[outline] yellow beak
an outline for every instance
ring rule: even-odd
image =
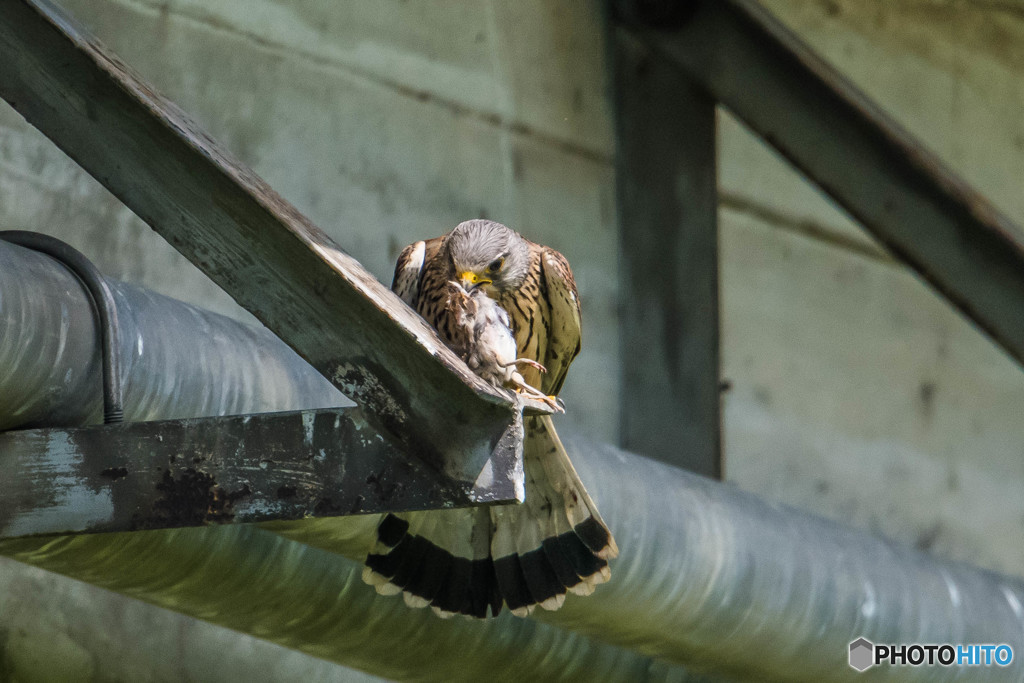
[[[462,284],[466,290],[472,290],[474,287],[493,283],[490,279],[483,278],[475,272],[469,271],[464,271],[459,277]]]

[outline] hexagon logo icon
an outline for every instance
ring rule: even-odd
[[[849,644],[849,665],[861,673],[873,665],[873,644],[865,638],[861,637]]]

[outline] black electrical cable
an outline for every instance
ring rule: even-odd
[[[0,239],[50,256],[65,266],[82,282],[94,304],[99,320],[103,367],[104,424],[119,423],[123,421],[123,408],[120,369],[117,351],[118,347],[119,326],[116,307],[112,292],[104,277],[88,258],[61,240],[44,234],[26,231],[0,231]]]

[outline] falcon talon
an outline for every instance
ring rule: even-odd
[[[511,362],[512,365],[516,365],[523,364],[536,369],[541,373],[546,374],[547,370],[545,366],[531,359],[525,358],[517,358]]]
[[[527,358],[517,358],[506,363],[501,363],[502,367],[525,365],[536,369],[542,373],[546,373],[547,371],[546,367],[539,363]]]
[[[608,562],[618,554],[618,547],[574,469],[548,415],[524,417],[523,464],[525,472],[525,502],[516,504],[385,515],[377,527],[376,542],[367,556],[363,579],[385,595],[403,594],[407,605],[430,608],[442,618],[458,614],[478,618],[497,615],[504,606],[517,616],[528,616],[536,607],[559,609],[568,593],[588,595],[611,577]],[[430,324],[476,374],[497,387],[510,387],[520,396],[543,402],[556,412],[566,411],[558,396],[571,362],[579,352],[581,331],[579,297],[569,264],[558,251],[532,242],[503,225],[488,220],[471,220],[460,224],[447,235],[410,244],[398,257],[392,289]]]
[[[564,402],[556,397],[545,395],[532,387],[525,384],[520,385],[513,382],[513,387],[516,392],[521,394],[526,397],[542,402],[551,408],[554,412],[561,413],[565,412]]]

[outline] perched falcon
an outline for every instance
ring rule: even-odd
[[[460,614],[481,618],[497,615],[504,604],[517,616],[527,616],[538,604],[547,610],[560,608],[568,591],[585,596],[610,577],[608,561],[618,555],[618,547],[571,464],[549,416],[526,417],[524,445],[525,500],[522,504],[384,515],[378,527],[375,544],[368,554],[362,578],[382,594],[401,594],[412,607],[430,607],[441,616]],[[570,364],[580,350],[581,329],[579,295],[567,260],[558,251],[533,243],[502,224],[484,220],[465,221],[444,236],[408,245],[398,258],[392,289],[440,332],[445,341],[457,347],[467,328],[451,313],[452,281],[473,299],[484,293],[509,314],[518,358],[529,360],[518,369],[525,381],[546,396],[556,397],[563,384]]]

